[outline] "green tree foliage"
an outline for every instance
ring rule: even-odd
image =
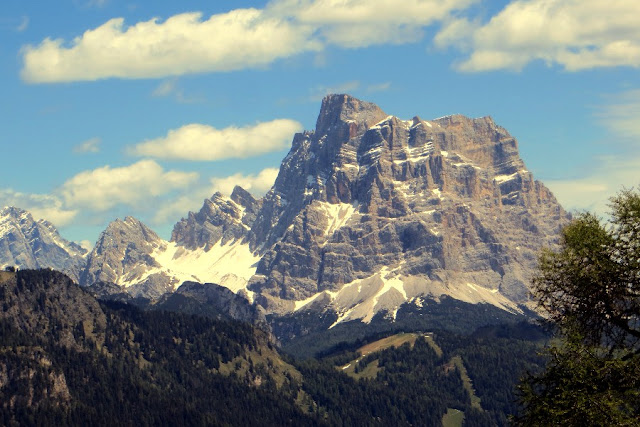
[[[515,423],[522,425],[547,425],[559,423],[563,425],[640,425],[640,192],[625,190],[611,201],[611,223],[607,226],[591,213],[582,214],[564,229],[561,251],[546,251],[541,255],[539,272],[533,283],[533,293],[560,338],[549,348],[549,360],[545,371],[537,376],[531,376],[521,384],[522,413]]]

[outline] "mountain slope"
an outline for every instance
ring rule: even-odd
[[[62,238],[55,227],[50,222],[43,220],[35,220],[29,212],[15,207],[6,207],[0,210],[0,265],[15,266],[22,268],[54,268],[64,272],[77,281],[86,255],[87,251],[78,245]]]
[[[93,250],[87,257],[87,265],[81,278],[80,284],[88,286],[98,282],[114,283],[133,296],[156,298],[167,292],[172,292],[185,281],[214,282],[229,288],[235,292],[243,289],[254,270],[251,266],[257,262],[257,258],[248,251],[248,246],[236,240],[223,240],[219,238],[213,243],[207,241],[200,246],[194,243],[191,248],[163,240],[143,223],[132,217],[127,217],[123,220],[116,220],[109,224],[98,240]],[[213,203],[225,203],[225,198],[220,195],[212,198]]]
[[[257,425],[439,425],[449,407],[463,411],[470,425],[506,425],[506,416],[514,411],[512,387],[524,369],[535,368],[539,361],[536,353],[539,343],[509,339],[493,339],[491,330],[484,330],[480,338],[426,333],[395,349],[373,344],[375,352],[357,355],[358,347],[382,337],[370,338],[324,360],[286,361],[278,354],[265,333],[247,325],[191,315],[150,310],[146,312],[122,303],[100,303],[62,274],[51,270],[24,270],[17,273],[0,272],[0,404],[0,424],[5,425]],[[472,381],[481,406],[471,401],[468,382]],[[366,381],[352,379],[347,373],[357,377],[367,377]],[[351,372],[344,366],[353,363]],[[509,335],[509,328],[499,332]],[[397,338],[386,339],[401,344]]]

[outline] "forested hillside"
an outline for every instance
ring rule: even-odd
[[[444,414],[456,410],[464,414],[464,425],[504,425],[515,409],[513,389],[524,370],[535,370],[541,362],[536,355],[540,337],[526,337],[516,328],[483,328],[474,336],[461,336],[446,332],[419,334],[398,347],[379,347],[363,356],[360,346],[381,337],[366,337],[321,359],[296,359],[280,356],[268,334],[247,324],[174,312],[145,310],[119,302],[100,302],[61,274],[47,269],[4,274],[0,281],[0,398],[2,415],[0,421],[4,425],[244,425],[441,425]],[[352,370],[343,369],[351,361],[358,361]]]

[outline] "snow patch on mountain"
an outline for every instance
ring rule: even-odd
[[[219,241],[206,250],[202,248],[190,250],[171,242],[163,242],[150,254],[157,266],[148,269],[140,274],[132,275],[123,275],[118,279],[117,284],[126,288],[143,282],[153,275],[160,274],[170,276],[175,291],[184,281],[193,281],[203,283],[215,283],[228,288],[235,293],[243,289],[250,294],[246,287],[249,279],[255,272],[259,256],[254,255],[249,249],[248,245],[239,240],[223,243]]]
[[[338,230],[348,223],[348,222],[357,210],[358,206],[357,201],[351,204],[339,203],[333,204],[331,203],[321,202],[317,205],[324,213],[327,220],[327,224],[324,235],[330,237]]]

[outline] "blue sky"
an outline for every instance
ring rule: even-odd
[[[138,2],[114,0],[63,0],[55,2],[4,0],[0,6],[0,84],[3,96],[0,114],[0,143],[5,161],[0,169],[0,205],[16,205],[53,222],[67,239],[92,243],[110,220],[134,214],[168,239],[172,225],[216,191],[228,192],[236,183],[261,196],[269,187],[296,131],[313,129],[323,94],[334,92],[347,93],[377,103],[384,111],[407,120],[415,115],[427,119],[455,113],[476,117],[489,115],[518,139],[522,157],[533,175],[549,186],[566,208],[606,211],[606,199],[624,187],[640,184],[640,3],[632,0],[539,0],[515,1],[458,0],[318,0]]]

